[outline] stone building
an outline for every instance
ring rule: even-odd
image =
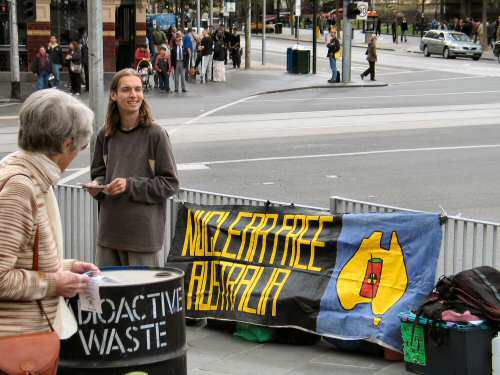
[[[147,0],[102,0],[104,68],[105,72],[113,72],[123,68],[131,66],[134,60],[134,53],[137,45],[144,43],[146,38],[146,20]],[[47,45],[50,36],[55,35],[63,46],[68,44],[72,40],[79,40],[87,28],[87,0],[36,0],[36,20],[20,26],[20,30],[25,30],[25,42],[27,53],[28,66],[32,62],[40,46]]]

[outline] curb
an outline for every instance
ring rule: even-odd
[[[22,103],[22,100],[16,99],[4,98],[0,98],[0,104],[18,104]]]
[[[363,88],[378,87],[385,87],[389,85],[386,83],[366,84],[358,83],[339,83],[341,84],[320,85],[322,84],[283,89],[271,90],[259,92],[253,95],[256,96],[271,94],[282,93],[305,90],[327,88],[333,89],[352,88],[350,87],[358,88],[365,87]]]
[[[419,50],[405,49],[398,49],[389,47],[385,47],[377,46],[377,50],[383,51],[398,52],[403,52],[415,54],[423,54],[423,52]],[[277,40],[282,40],[295,41],[296,39],[287,38],[283,37],[278,37],[271,35],[266,34],[266,38]],[[497,60],[497,58],[483,55],[480,60],[495,61]],[[367,44],[361,44],[357,43],[352,45],[353,48],[367,48]],[[313,43],[309,40],[300,39],[299,42],[306,43]],[[318,44],[324,44],[323,40],[318,40]]]

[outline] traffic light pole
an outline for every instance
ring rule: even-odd
[[[17,19],[17,7],[16,0],[12,0],[9,2],[10,6],[9,12],[10,32],[10,60],[11,82],[11,99],[21,99],[20,69],[19,64],[18,34]]]
[[[201,8],[200,1],[202,0],[197,0],[197,33],[199,38],[201,30],[200,28],[201,26]]]
[[[89,107],[93,110],[95,117],[93,126],[94,130],[94,134],[91,144],[90,157],[92,158],[95,146],[95,138],[99,127],[103,124],[104,118],[105,99],[104,94],[104,79],[103,56],[103,31],[102,0],[88,0],[87,5],[88,29],[89,65],[89,79],[90,83],[89,92]]]
[[[262,21],[263,25],[262,38],[262,65],[265,65],[266,61],[265,57],[266,51],[266,5],[266,0],[263,0],[263,4]]]
[[[348,4],[353,0],[343,1],[343,17],[344,25],[343,29],[342,46],[342,83],[349,83],[351,80],[351,58],[352,36],[352,20],[347,16],[348,8]]]
[[[251,69],[251,0],[246,0],[245,7],[246,5],[246,13],[247,19],[246,17],[245,34],[245,70],[250,69]]]
[[[313,43],[313,54],[312,59],[313,57],[312,70],[313,74],[316,74],[317,62],[317,37],[316,33],[317,23],[317,0],[313,0],[312,7],[313,5],[313,39],[312,37]]]
[[[213,24],[213,0],[210,0],[209,5],[209,25],[212,26]]]

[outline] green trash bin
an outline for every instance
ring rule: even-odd
[[[298,74],[309,74],[310,72],[310,51],[308,50],[302,50],[298,49],[293,51],[296,53],[296,69],[295,73]]]

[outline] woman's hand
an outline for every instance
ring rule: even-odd
[[[66,271],[60,271],[55,273],[56,287],[56,294],[64,297],[69,298],[74,297],[78,293],[84,290],[90,282],[90,278],[88,276]]]
[[[71,272],[79,274],[82,274],[87,272],[91,272],[94,274],[99,274],[100,272],[99,268],[95,265],[91,263],[83,262],[79,261],[75,261],[72,266],[71,271]]]

